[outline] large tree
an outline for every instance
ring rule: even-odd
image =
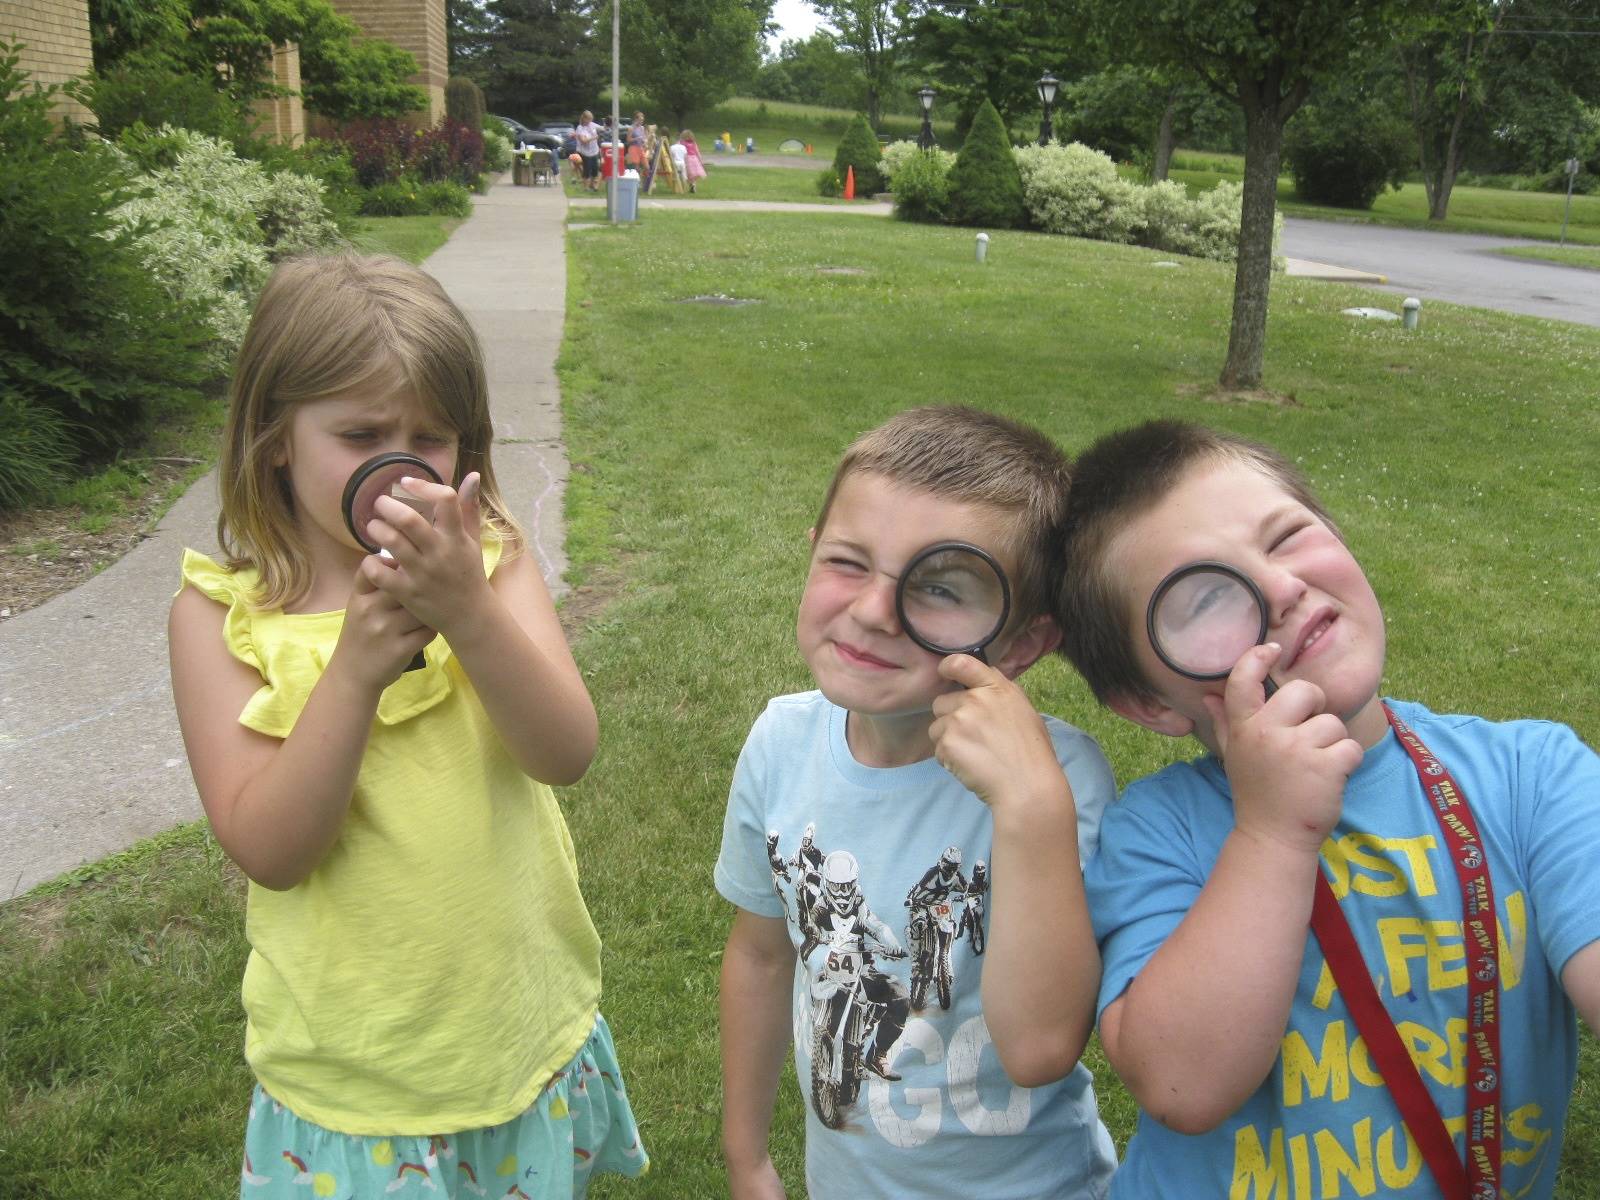
[[[609,5],[598,0],[490,0],[473,19],[474,52],[461,63],[460,71],[480,84],[488,111],[528,121],[561,117],[573,121],[581,110],[594,107],[610,72]],[[464,22],[470,14],[461,12],[457,21]]]
[[[1068,80],[1091,67],[1080,32],[1080,21],[1066,5],[1047,0],[936,0],[926,5],[908,25],[911,64],[938,88],[941,113],[953,105],[957,134],[964,137],[983,102],[992,102],[1008,129],[1036,132],[1041,114],[1036,82],[1047,71]]]
[[[691,112],[714,106],[754,77],[760,62],[761,38],[770,16],[772,0],[622,0],[622,75],[625,85],[643,90],[680,127]]]
[[[884,99],[895,87],[902,51],[902,31],[906,16],[906,0],[812,0],[812,6],[835,35],[837,44],[857,59],[865,85],[865,103],[867,119],[875,130],[880,126]]]
[[[1246,142],[1243,208],[1228,351],[1219,382],[1227,389],[1259,387],[1263,372],[1277,180],[1280,167],[1284,125],[1305,100],[1315,80],[1342,68],[1356,51],[1379,51],[1389,44],[1397,25],[1411,14],[1414,0],[1238,0],[1222,5],[1213,0],[1120,0],[1086,3],[1078,11],[1094,25],[1109,55],[1129,62],[1191,71],[1239,105],[1245,117]]]

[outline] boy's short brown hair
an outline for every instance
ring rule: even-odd
[[[853,474],[874,474],[901,486],[924,490],[940,498],[995,509],[1011,528],[1006,548],[1012,559],[1013,625],[1051,610],[1056,555],[1071,479],[1069,458],[1053,440],[1033,427],[990,412],[959,405],[929,405],[903,411],[851,442],[835,469],[814,527],[820,536],[841,483]]]
[[[1157,420],[1104,436],[1089,447],[1073,465],[1073,492],[1067,519],[1055,611],[1064,637],[1059,651],[1068,658],[1102,703],[1115,696],[1151,702],[1157,695],[1138,664],[1128,601],[1119,587],[1109,558],[1115,540],[1133,521],[1157,505],[1199,464],[1231,461],[1253,466],[1320,518],[1337,535],[1338,530],[1299,469],[1275,449],[1236,435],[1181,421]]]

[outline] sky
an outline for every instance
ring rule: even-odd
[[[775,0],[771,17],[781,31],[768,42],[774,52],[782,41],[793,39],[803,40],[809,37],[818,24],[818,16],[806,0]]]

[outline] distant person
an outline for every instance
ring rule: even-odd
[[[192,773],[214,837],[248,879],[244,1051],[256,1083],[249,1104],[240,1195],[251,1198],[376,1197],[405,1186],[456,1196],[466,1180],[538,1179],[537,1195],[581,1196],[594,1171],[639,1175],[648,1167],[600,1007],[601,945],[583,901],[571,838],[551,788],[582,778],[597,746],[596,714],[538,568],[496,485],[482,350],[465,316],[431,276],[393,257],[292,258],[277,267],[260,295],[239,353],[221,464],[220,562],[187,550],[168,625],[173,696]],[[347,480],[378,456],[404,450],[417,473],[346,514]]]
[[[686,167],[690,193],[696,192],[698,180],[705,178],[707,173],[703,163],[702,157],[692,131],[685,129],[680,133],[680,142],[683,146],[686,154]]]
[[[674,141],[669,148],[669,153],[677,179],[687,183],[687,152],[681,140]]]
[[[587,190],[593,192],[598,190],[600,173],[600,128],[595,124],[592,111],[584,110],[574,134],[583,184]]]
[[[627,132],[626,145],[626,164],[642,171],[646,165],[646,152],[649,135],[643,112],[635,112],[632,122]]]

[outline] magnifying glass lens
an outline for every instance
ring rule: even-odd
[[[1230,571],[1202,569],[1183,574],[1158,593],[1151,615],[1150,632],[1157,652],[1174,668],[1194,678],[1225,677],[1245,653],[1261,642],[1265,617],[1256,594],[1244,579]]]
[[[343,498],[343,509],[347,528],[362,547],[372,553],[379,553],[379,547],[371,541],[367,531],[368,524],[376,515],[376,503],[379,497],[388,495],[406,504],[431,521],[432,505],[407,491],[400,481],[406,477],[430,479],[439,483],[440,476],[426,461],[408,454],[390,453],[370,459],[355,470],[346,486]]]
[[[1008,607],[1007,589],[997,567],[985,556],[973,550],[949,547],[917,560],[904,576],[901,585],[902,621],[915,640],[939,652],[958,652],[989,643],[1004,625]]]

